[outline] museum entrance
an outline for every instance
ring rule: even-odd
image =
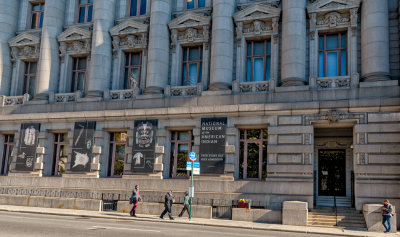
[[[346,196],[346,179],[345,150],[343,149],[333,149],[335,150],[327,149],[320,149],[318,152],[318,192],[320,196]]]

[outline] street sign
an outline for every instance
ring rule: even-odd
[[[186,170],[191,170],[192,166],[192,162],[194,164],[193,168],[196,169],[200,169],[200,162],[195,162],[187,161],[186,168]]]
[[[189,155],[189,160],[193,162],[197,159],[197,154],[194,152],[190,152]]]

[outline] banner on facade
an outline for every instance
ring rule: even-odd
[[[153,172],[154,167],[155,151],[155,141],[158,123],[158,120],[136,120],[134,123],[134,137],[132,158],[131,169],[132,172]]]
[[[225,147],[226,133],[227,117],[219,117],[217,118],[202,118],[201,121],[200,146],[199,160],[201,164],[201,173],[211,173],[220,174],[224,173],[225,157]]]
[[[90,164],[92,161],[93,156],[92,152],[92,148],[94,144],[94,134],[96,125],[96,121],[84,121],[82,122],[75,122],[72,149],[71,160],[71,164],[70,171],[77,172],[90,172]]]
[[[36,149],[38,142],[38,137],[40,129],[40,123],[25,123],[21,125],[20,137],[15,170],[20,171],[34,171],[34,165],[36,157]]]

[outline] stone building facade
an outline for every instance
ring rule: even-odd
[[[362,205],[388,198],[396,205],[400,206],[400,111],[399,0],[134,0],[0,0],[0,109],[1,189],[3,193],[32,192],[32,186],[46,193],[77,190],[88,193],[99,192],[123,193],[138,183],[143,187],[143,193],[150,196],[172,189],[179,193],[187,190],[188,180],[186,162],[189,151],[199,152],[202,174],[196,177],[195,188],[197,197],[230,201],[245,197],[266,208],[279,209],[285,200],[307,201],[310,208],[321,205],[332,205],[333,195],[341,205],[362,209]],[[219,159],[208,159],[201,154],[209,152]],[[79,141],[82,136],[86,138],[82,146]],[[33,135],[35,142],[29,143]]]

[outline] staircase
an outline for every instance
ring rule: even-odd
[[[325,207],[334,207],[334,197],[332,196],[318,196],[316,199],[316,206]],[[352,206],[351,197],[336,197],[336,206],[339,207],[346,207],[350,208]]]
[[[364,217],[361,211],[358,211],[353,208],[337,208],[337,216],[336,216],[334,207],[319,207],[311,210],[308,214],[308,226],[325,227],[333,227],[340,228],[353,229],[366,230],[366,225]],[[337,227],[336,224],[336,219],[337,221]]]

